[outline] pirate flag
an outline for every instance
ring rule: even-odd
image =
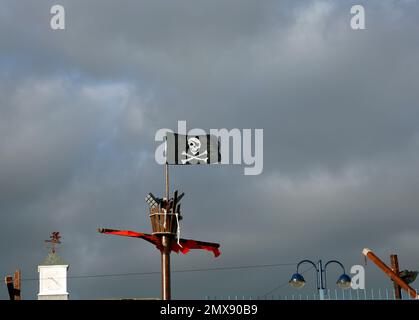
[[[206,135],[198,135],[194,136],[190,135],[182,135],[175,133],[168,132],[166,136],[166,163],[170,165],[202,164],[207,164],[218,163],[221,161],[220,146],[219,140],[217,136],[208,134]]]

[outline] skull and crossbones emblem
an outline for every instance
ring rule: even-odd
[[[184,151],[183,150],[182,155],[186,156],[186,159],[181,160],[182,164],[184,164],[189,161],[192,160],[205,161],[206,163],[208,159],[207,155],[207,151],[205,151],[201,153],[199,153],[201,147],[201,143],[199,139],[195,137],[193,137],[188,139],[188,145],[190,153],[190,154]]]

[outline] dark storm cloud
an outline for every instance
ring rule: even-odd
[[[154,1],[137,2],[91,1],[60,1],[66,9],[67,29],[56,33],[49,29],[49,11],[52,1],[3,1],[0,16],[0,94],[0,153],[1,271],[4,275],[20,265],[26,277],[36,278],[36,266],[45,254],[41,243],[51,230],[61,230],[64,242],[62,255],[71,265],[72,275],[150,271],[160,269],[157,251],[144,242],[96,234],[95,229],[100,226],[150,231],[143,198],[150,191],[158,195],[163,189],[163,169],[154,162],[154,132],[163,127],[176,129],[177,120],[187,120],[188,128],[264,128],[264,174],[254,177],[244,176],[240,166],[172,168],[172,183],[187,193],[183,201],[184,218],[182,237],[221,242],[223,255],[215,261],[206,253],[193,252],[186,256],[173,256],[174,269],[262,263],[295,262],[302,258],[337,258],[349,265],[362,263],[361,250],[367,245],[384,256],[396,250],[406,266],[416,266],[419,223],[417,216],[419,116],[417,83],[419,79],[418,4],[410,1],[370,1],[366,4],[367,30],[356,32],[349,28],[350,4],[334,1]],[[293,266],[263,271],[174,274],[174,296],[180,298],[200,298],[206,295],[263,294],[273,288],[272,277],[280,284],[287,281]],[[73,298],[92,298],[159,295],[159,276],[138,276],[131,278],[72,279],[68,285]],[[383,277],[369,265],[366,285],[383,288]],[[25,282],[24,298],[36,298],[37,281]],[[290,292],[284,287],[279,294]]]

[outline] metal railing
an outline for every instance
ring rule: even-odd
[[[394,289],[384,288],[386,289],[364,289],[352,290],[328,289],[324,300],[396,300]],[[205,300],[320,300],[318,292],[311,294],[272,295],[262,296],[227,295],[219,296],[206,296]],[[415,300],[404,291],[402,291],[402,300]],[[418,292],[418,289],[414,289]]]

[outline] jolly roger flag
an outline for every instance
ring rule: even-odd
[[[219,140],[217,136],[208,134],[206,135],[181,135],[176,133],[168,132],[166,136],[166,163],[170,165],[204,164],[209,164],[218,163],[221,161],[220,146]]]

